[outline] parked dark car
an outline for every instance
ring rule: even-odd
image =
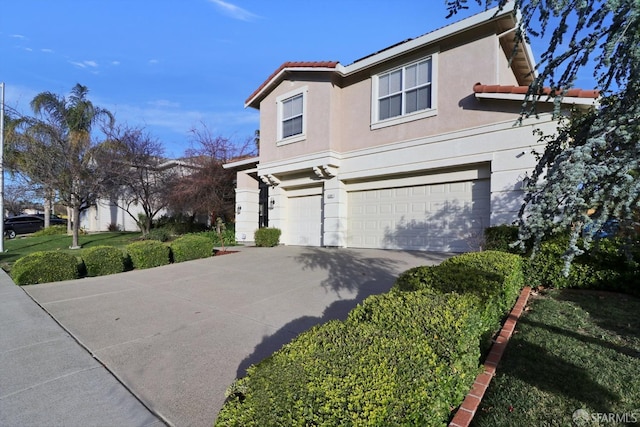
[[[26,234],[38,231],[44,228],[44,216],[40,214],[41,215],[20,215],[4,219],[4,230],[5,234],[9,239],[13,239],[19,234]],[[53,215],[50,220],[50,225],[57,225],[66,224],[66,220]]]

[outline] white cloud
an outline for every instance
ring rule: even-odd
[[[95,61],[89,60],[85,60],[80,62],[76,61],[70,61],[68,62],[80,68],[97,68],[99,64]]]
[[[40,50],[42,51],[40,52],[47,53],[54,53],[54,51],[52,49],[44,48]]]
[[[223,13],[232,18],[243,21],[250,22],[260,17],[240,7],[222,0],[208,0],[217,6]]]
[[[151,65],[155,65],[159,63],[160,61],[156,59],[151,59],[147,62]]]
[[[120,65],[121,64],[120,61],[113,61],[112,60],[111,65],[116,66]]]
[[[156,100],[147,102],[148,105],[155,107],[163,108],[170,107],[176,107],[174,108],[180,107],[180,103],[174,102],[168,100],[160,99],[161,100]]]
[[[9,36],[9,37],[13,38],[21,39],[25,39],[27,38],[23,35],[17,34],[13,34]]]

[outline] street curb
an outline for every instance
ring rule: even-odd
[[[507,318],[499,334],[495,339],[490,351],[485,360],[484,367],[484,371],[478,375],[471,389],[457,411],[453,419],[449,424],[449,427],[467,427],[469,426],[488,387],[492,378],[495,374],[497,366],[503,355],[509,340],[513,334],[516,324],[523,312],[530,295],[531,288],[527,286],[523,288],[517,301]]]

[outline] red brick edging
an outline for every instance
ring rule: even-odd
[[[483,396],[487,389],[491,379],[495,374],[497,366],[500,361],[505,350],[508,342],[514,331],[517,321],[520,317],[524,309],[530,294],[531,287],[523,288],[519,297],[493,344],[484,364],[484,371],[478,375],[472,387],[450,423],[448,427],[468,427],[476,412]]]

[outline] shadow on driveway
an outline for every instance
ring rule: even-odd
[[[369,296],[389,291],[399,274],[410,268],[420,265],[435,265],[453,254],[406,251],[381,251],[346,249],[303,248],[300,254],[295,257],[295,261],[301,265],[304,271],[317,270],[326,270],[326,277],[320,284],[326,293],[334,293],[338,299],[325,308],[321,316],[303,316],[289,322],[272,335],[264,336],[261,343],[256,346],[254,352],[244,359],[238,367],[236,377],[240,378],[246,375],[246,369],[271,355],[298,335],[316,325],[336,319],[344,321],[350,311]],[[344,299],[350,296],[355,296],[350,299]]]

